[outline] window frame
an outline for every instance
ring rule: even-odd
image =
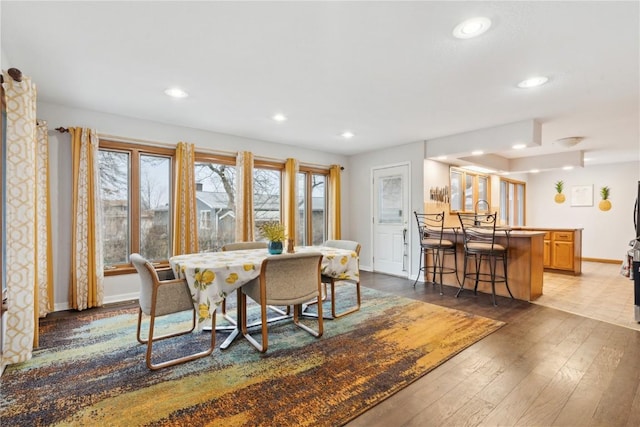
[[[522,186],[522,212],[520,212],[522,219],[522,224],[516,224],[513,226],[526,226],[526,182],[502,177],[500,177],[500,182],[499,186],[500,192],[500,218],[505,224],[510,225],[512,221],[511,220],[515,213],[510,212],[507,194],[507,203],[503,206],[503,182],[508,188],[511,184],[515,186],[514,196],[515,198],[514,203],[517,207],[519,202],[517,187]]]
[[[461,175],[461,186],[460,184],[461,194],[460,201],[462,209],[454,209],[452,203],[449,204],[449,214],[466,213],[472,213],[476,212],[475,207],[479,200],[486,200],[490,207],[491,203],[491,175],[479,172],[471,171],[462,168],[451,166],[449,173],[449,188],[452,189],[452,177],[454,173]],[[465,202],[466,196],[467,182],[470,178],[472,181],[471,185],[472,197],[472,206],[475,208],[467,211]],[[479,194],[479,183],[480,179],[486,179],[486,199],[480,199]]]
[[[285,163],[261,159],[254,159],[253,171],[254,175],[256,169],[272,170],[279,171],[280,175],[279,202],[279,222],[283,225],[284,196],[284,179]],[[255,212],[256,212],[255,197],[255,178],[252,181],[252,193],[254,196],[253,215],[254,223],[254,240],[258,242],[261,237],[256,227],[257,223]]]
[[[127,259],[131,253],[140,253],[140,218],[141,208],[140,191],[141,187],[140,178],[140,155],[147,155],[165,157],[169,157],[171,168],[169,199],[169,247],[172,247],[172,235],[176,164],[176,149],[170,148],[115,141],[102,138],[99,142],[99,150],[120,152],[129,154],[129,181],[128,196],[130,205],[128,209],[129,227],[129,251]],[[135,273],[136,271],[131,262],[116,264],[104,267],[104,276],[110,276]],[[168,259],[154,262],[157,266],[164,267],[169,265]]]
[[[231,155],[218,154],[201,152],[196,151],[195,156],[194,163],[209,163],[237,167],[237,161],[235,156]],[[210,223],[213,227],[212,221],[214,220],[210,216]],[[202,246],[200,249],[201,253],[203,251]]]
[[[328,232],[328,199],[327,195],[329,176],[329,170],[325,169],[306,166],[299,166],[299,173],[305,174],[305,182],[306,184],[304,205],[305,203],[305,221],[304,228],[305,244],[313,244],[313,227],[312,184],[312,179],[313,175],[322,175],[325,177],[324,218],[324,225],[323,223],[325,240]],[[296,224],[297,228],[303,224]]]

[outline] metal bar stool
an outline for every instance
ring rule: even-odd
[[[514,298],[508,285],[507,259],[509,244],[509,229],[496,229],[497,212],[492,214],[488,213],[481,214],[477,213],[457,213],[462,227],[464,242],[464,272],[462,282],[456,296],[457,298],[464,288],[467,277],[475,279],[474,294],[477,294],[478,282],[491,282],[493,305],[496,307],[495,282],[504,282],[507,290],[512,299]],[[505,244],[500,244],[496,242],[496,232],[506,237]],[[489,273],[481,272],[482,262],[488,262]],[[502,276],[496,273],[498,259],[502,262]],[[468,265],[471,260],[475,267],[475,271],[469,271]]]
[[[429,268],[431,271],[433,284],[439,283],[440,287],[440,294],[443,295],[443,274],[455,274],[458,285],[460,282],[457,272],[457,232],[456,228],[452,228],[454,235],[454,241],[443,238],[445,212],[429,214],[420,214],[414,211],[419,231],[421,252],[419,262],[418,275],[413,285],[414,288],[420,277],[420,272],[424,272],[425,283],[427,278]],[[454,267],[444,267],[444,259],[447,254],[454,256]],[[431,268],[427,265],[426,258],[431,254],[432,264]],[[436,275],[439,275],[439,282],[436,282]],[[423,257],[426,261],[423,267]]]

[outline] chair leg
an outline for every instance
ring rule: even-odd
[[[502,258],[503,262],[504,281],[505,283],[506,288],[511,298],[514,299],[514,297],[509,287],[508,282],[507,263],[507,254],[505,253]]]
[[[165,335],[158,337],[154,337],[155,319],[155,312],[150,316],[149,334],[146,340],[142,339],[140,335],[142,316],[142,311],[140,308],[138,318],[137,337],[139,342],[147,345],[146,356],[145,358],[147,367],[151,370],[156,370],[198,359],[212,354],[215,347],[215,314],[212,318],[212,323],[211,340],[208,348],[200,352],[154,364],[152,360],[153,350],[153,343],[157,341],[190,333],[195,329],[196,315],[195,308],[192,312],[192,326],[190,330]]]
[[[318,323],[318,330],[316,331],[305,325],[300,322],[300,318],[302,315],[302,304],[294,306],[293,315],[293,321],[295,325],[309,333],[313,336],[317,338],[321,337],[323,333],[323,325],[322,306],[320,303],[318,306],[318,317],[317,315]]]
[[[335,283],[336,281],[332,279],[331,284],[331,300],[332,318],[339,318],[357,311],[360,310],[361,304],[360,281],[355,282],[356,290],[356,304],[355,306],[340,313],[336,312],[335,302],[336,298]]]
[[[487,257],[489,264],[490,273],[490,277],[492,289],[492,297],[493,305],[497,307],[496,298],[495,288],[496,270],[496,266],[497,260],[495,256],[488,255]]]
[[[477,295],[477,290],[479,282],[480,273],[480,269],[482,264],[482,254],[479,255],[479,259],[477,254],[474,254],[474,259],[476,271],[475,269],[475,278],[474,295]]]
[[[424,250],[421,248],[419,260],[419,264],[418,273],[416,278],[413,284],[414,289],[416,285],[420,277],[420,273],[422,270],[422,263],[424,255]]]
[[[262,343],[260,343],[249,334],[247,329],[247,308],[246,295],[239,288],[238,290],[241,294],[241,305],[243,321],[241,327],[241,331],[243,335],[256,349],[262,353],[266,352],[268,347],[267,314],[267,308],[266,304],[260,304],[261,310],[261,331]]]
[[[464,288],[464,285],[466,281],[467,273],[468,261],[468,257],[466,253],[465,253],[464,257],[463,266],[463,278],[461,283],[459,289],[456,294],[457,299]]]
[[[227,314],[226,305],[226,297],[222,300],[221,307],[221,312],[222,316],[226,321],[235,326],[237,326],[237,324],[236,320]]]
[[[439,272],[439,279],[440,295],[443,295],[443,280],[444,258],[444,251],[440,249],[435,249],[435,251],[437,255],[436,259],[434,262],[434,282],[435,284],[435,280],[436,270],[440,271]]]

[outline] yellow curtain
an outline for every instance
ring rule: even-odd
[[[296,204],[297,188],[297,174],[299,170],[299,165],[297,159],[290,158],[285,161],[284,180],[284,192],[283,197],[284,211],[283,216],[285,228],[285,233],[288,239],[294,239],[294,244],[297,235],[296,230],[297,202]]]
[[[178,255],[198,252],[198,239],[196,218],[197,214],[196,199],[195,176],[195,145],[181,142],[177,144],[176,153],[176,177],[174,201],[173,230],[173,255]]]
[[[253,200],[253,168],[254,164],[253,153],[244,151],[246,152],[239,152],[236,159],[236,172],[237,176],[236,195],[236,241],[241,242],[254,240],[254,223]]]
[[[4,209],[5,221],[3,233],[6,239],[5,256],[5,274],[7,289],[7,311],[4,317],[6,328],[3,334],[3,344],[0,363],[0,373],[6,365],[23,362],[31,358],[33,347],[38,345],[37,333],[39,310],[39,272],[46,272],[51,268],[49,262],[39,265],[41,258],[38,253],[40,246],[37,239],[47,239],[50,229],[41,234],[38,226],[41,208],[47,209],[40,201],[40,196],[47,200],[45,189],[39,188],[40,167],[44,167],[49,160],[44,157],[45,163],[40,164],[41,156],[36,127],[36,88],[29,78],[24,75],[21,82],[14,81],[8,74],[3,73],[3,89],[4,97],[3,108],[6,104],[5,165],[5,187],[7,191]]]
[[[341,165],[331,165],[329,172],[329,208],[329,239],[341,239],[341,179]]]
[[[99,143],[97,133],[93,129],[79,128],[69,128],[72,147],[73,195],[72,262],[70,293],[70,304],[72,308],[79,310],[103,306],[103,284],[104,276],[103,269],[102,214],[100,193],[98,155]]]

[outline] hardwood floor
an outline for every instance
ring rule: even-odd
[[[455,299],[456,288],[446,287],[442,297],[435,286],[419,283],[413,289],[411,281],[384,275],[361,272],[363,285],[410,298],[466,311],[507,322],[503,328],[457,355],[412,384],[347,424],[351,427],[364,426],[634,426],[640,425],[640,331],[536,304],[499,298],[497,307],[492,306],[489,295],[465,292]],[[633,288],[624,277],[621,282],[609,275],[618,273],[614,267],[598,264],[587,268],[584,276],[545,275],[545,285],[551,297],[554,284],[565,291],[556,293],[556,299],[574,302],[568,289],[572,287],[576,295],[584,295],[585,303],[574,306],[570,311],[578,312],[577,306],[584,306],[586,310],[602,312],[605,300],[617,301],[616,290],[610,289],[611,282]],[[589,288],[604,288],[604,294],[612,298],[589,295]],[[617,294],[627,304],[626,295]]]

